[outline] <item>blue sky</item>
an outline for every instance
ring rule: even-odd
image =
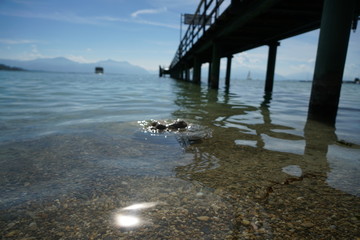
[[[61,56],[80,62],[93,62],[109,59],[128,62],[143,67],[148,70],[156,70],[159,65],[169,65],[178,46],[180,34],[180,14],[185,13],[193,13],[197,7],[199,0],[87,0],[0,0],[0,58],[23,60]],[[278,51],[276,73],[288,77],[300,75],[304,79],[312,78],[319,31],[314,31],[300,36],[282,41]],[[245,78],[248,71],[262,71],[266,68],[267,54],[267,46],[234,55],[233,66],[240,69],[241,78]],[[360,76],[360,29],[355,33],[351,34],[344,78],[353,79]],[[226,68],[224,63],[221,68]]]

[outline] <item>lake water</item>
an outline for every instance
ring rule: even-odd
[[[343,84],[336,129],[315,122],[307,121],[307,109],[311,86],[310,82],[275,82],[273,95],[263,96],[264,82],[232,80],[230,89],[211,90],[206,84],[198,85],[155,76],[77,74],[3,71],[0,75],[0,225],[3,239],[356,239],[360,237],[360,84]],[[164,132],[147,131],[143,125],[153,120],[170,123],[183,118],[189,125],[186,131]],[[189,140],[189,133],[197,136],[196,141]]]

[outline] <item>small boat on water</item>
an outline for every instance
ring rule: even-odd
[[[98,74],[103,74],[104,72],[104,71],[103,67],[95,67],[95,73]]]
[[[251,73],[249,70],[246,80],[252,80]]]

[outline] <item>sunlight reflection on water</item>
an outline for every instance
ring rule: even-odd
[[[296,154],[303,155],[305,147],[305,141],[303,140],[296,140],[282,139],[269,136],[265,134],[262,134],[261,136],[265,144],[265,148],[269,150],[275,151],[292,153]]]
[[[143,203],[139,203],[133,204],[115,211],[114,218],[113,216],[114,222],[114,223],[117,227],[124,228],[131,228],[138,227],[143,224],[144,224],[144,220],[141,217],[141,213],[139,212],[151,208],[155,207],[160,203],[156,202],[145,202]]]

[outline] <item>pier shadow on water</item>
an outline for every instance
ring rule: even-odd
[[[307,120],[302,129],[279,124],[272,121],[271,102],[272,98],[271,94],[265,94],[264,99],[257,107],[238,104],[230,104],[232,96],[227,92],[205,91],[199,86],[193,86],[198,92],[191,91],[188,85],[179,82],[180,88],[176,103],[182,108],[174,113],[174,117],[195,119],[213,130],[213,137],[200,144],[191,146],[185,150],[194,154],[194,161],[190,164],[176,168],[177,176],[190,181],[196,181],[214,190],[215,194],[220,196],[233,206],[235,237],[239,239],[250,238],[269,239],[324,239],[331,238],[340,239],[353,238],[360,227],[359,220],[360,187],[359,166],[360,160],[358,156],[360,146],[338,139],[335,133],[335,128],[313,121]]]

